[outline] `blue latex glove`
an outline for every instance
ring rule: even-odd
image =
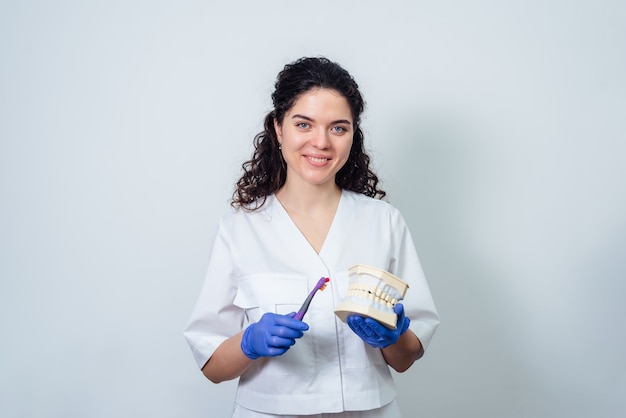
[[[243,334],[241,344],[241,349],[246,356],[253,360],[263,356],[278,356],[284,354],[291,346],[295,344],[295,340],[303,336],[304,331],[308,330],[309,326],[305,323],[299,320],[293,319],[295,312],[288,315],[280,315],[272,313],[265,313],[258,322],[252,324],[247,327]]]
[[[349,315],[346,320],[347,323],[354,333],[370,345],[376,348],[384,348],[397,342],[399,338],[408,328],[411,320],[404,315],[404,308],[401,303],[397,303],[394,307],[394,312],[398,315],[397,324],[397,328],[394,330],[388,328],[377,321],[371,318],[358,315]]]

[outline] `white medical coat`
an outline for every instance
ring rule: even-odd
[[[393,378],[380,350],[366,344],[335,316],[334,311],[347,290],[349,268],[356,264],[364,264],[384,269],[408,282],[409,288],[403,302],[406,314],[411,320],[410,327],[426,349],[439,323],[438,316],[409,231],[399,211],[387,203],[358,193],[343,191],[334,219],[318,255],[293,222],[275,196],[269,196],[261,209],[251,212],[239,210],[221,219],[210,255],[208,270],[204,284],[184,334],[190,346],[199,367],[203,367],[219,345],[268,312],[285,314],[296,311],[322,275],[330,278],[327,288],[317,293],[304,319],[311,327],[283,356],[259,358],[240,378],[236,398],[237,403],[248,409],[275,414],[311,414],[374,409],[391,402],[395,396]]]

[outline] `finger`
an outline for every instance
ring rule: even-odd
[[[291,328],[286,326],[274,326],[270,332],[272,336],[278,336],[278,337],[294,339],[301,338],[304,334],[303,330]]]
[[[394,307],[394,312],[398,315],[397,322],[397,328],[400,329],[400,334],[403,334],[408,328],[410,323],[410,319],[405,316],[404,308],[403,304],[399,303],[397,303]]]
[[[409,327],[410,323],[410,319],[403,316],[402,318],[402,322],[400,323],[399,321],[397,329],[400,329],[400,335],[404,333]]]
[[[273,336],[268,337],[266,341],[267,345],[271,348],[287,348],[293,346],[295,343],[295,339],[287,338],[282,337],[273,335]]]
[[[271,357],[275,356],[279,356],[285,353],[289,348],[290,347],[268,347],[267,352],[265,355]]]
[[[404,307],[402,303],[396,303],[395,307],[394,305],[393,311],[399,316],[405,315],[404,314]]]
[[[365,323],[369,330],[372,335],[380,336],[384,336],[388,334],[391,330],[378,322],[378,321],[375,320],[370,318],[366,318]]]
[[[308,324],[302,321],[293,318],[294,313],[286,315],[278,315],[274,318],[275,320],[275,324],[294,329],[304,331],[308,330],[309,328]]]
[[[355,315],[351,315],[347,317],[346,321],[350,328],[356,333],[365,335],[363,329],[362,331],[363,326],[363,322],[364,318],[360,316]]]
[[[378,337],[367,324],[367,318],[362,318],[364,317],[356,316],[352,321],[354,328],[353,330],[359,335],[363,337],[367,338]]]

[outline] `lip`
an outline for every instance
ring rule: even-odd
[[[321,166],[327,164],[331,159],[330,157],[321,155],[304,155],[304,156],[308,162],[314,165]]]

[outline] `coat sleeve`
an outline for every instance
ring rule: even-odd
[[[391,272],[406,281],[409,285],[405,298],[402,302],[405,308],[405,315],[411,319],[410,328],[420,340],[425,351],[428,347],[439,324],[439,317],[414,244],[411,234],[405,221],[398,210],[394,210],[391,217],[391,230],[394,231]]]
[[[224,222],[220,221],[210,254],[207,273],[197,301],[184,332],[184,336],[188,343],[199,367],[203,367],[221,343],[234,335],[242,329],[244,313],[242,309],[233,304],[237,291],[231,247],[228,235],[224,227]]]

